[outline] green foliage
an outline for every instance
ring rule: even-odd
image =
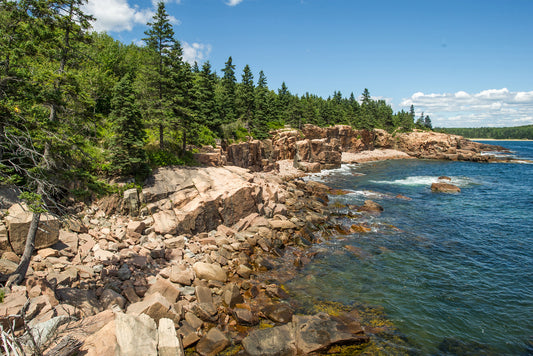
[[[245,126],[245,124],[241,119],[236,121],[228,124],[222,125],[221,130],[222,128],[223,138],[230,142],[236,142],[247,141],[247,137],[251,135]]]
[[[115,170],[123,175],[134,175],[140,177],[146,176],[148,172],[148,167],[146,163],[146,154],[144,150],[144,141],[146,137],[143,126],[140,112],[135,103],[135,95],[132,84],[132,77],[127,73],[116,85],[111,103],[113,109],[111,113],[112,126],[114,133],[111,150],[113,170]]]
[[[197,144],[201,146],[207,145],[211,146],[216,147],[216,136],[207,126],[201,125],[198,131]]]
[[[19,195],[19,199],[25,202],[33,213],[42,213],[46,212],[46,210],[43,205],[43,199],[41,194],[25,191],[27,192],[23,192]]]

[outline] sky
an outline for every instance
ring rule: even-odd
[[[208,60],[219,75],[230,55],[236,67],[236,76],[240,81],[244,65],[250,65],[256,81],[260,70],[264,70],[270,89],[278,90],[284,81],[291,93],[301,95],[307,92],[326,98],[338,90],[347,98],[352,91],[358,97],[366,87],[374,98],[386,100],[395,111],[406,110],[413,104],[417,115],[430,115],[434,127],[501,127],[533,124],[533,0],[527,0],[317,0],[165,0],[175,34],[183,47],[185,61],[202,63]],[[94,31],[104,31],[124,43],[143,43],[144,34],[157,6],[156,1],[122,0],[88,0],[85,11],[95,16]]]

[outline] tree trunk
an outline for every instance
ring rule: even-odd
[[[41,214],[33,212],[32,218],[26,241],[24,251],[20,262],[18,266],[13,275],[16,276],[13,283],[17,285],[21,283],[24,279],[28,269],[35,246],[35,240],[38,229]]]

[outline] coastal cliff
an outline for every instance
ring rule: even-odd
[[[145,183],[141,191],[130,189],[119,199],[111,197],[80,208],[78,213],[61,222],[51,217],[47,221],[55,228],[42,232],[42,243],[32,260],[25,284],[8,290],[0,312],[0,319],[6,328],[12,324],[22,334],[24,327],[37,339],[36,344],[28,341],[26,353],[37,348],[50,354],[85,352],[90,355],[127,355],[140,350],[146,355],[183,354],[183,348],[193,348],[199,355],[213,355],[232,347],[252,355],[289,355],[325,352],[339,345],[358,345],[368,343],[372,332],[384,332],[363,321],[357,310],[301,315],[289,301],[289,294],[276,279],[280,256],[291,254],[294,269],[300,268],[313,258],[307,247],[327,240],[329,231],[348,234],[330,221],[328,194],[336,193],[321,183],[283,178],[281,162],[289,162],[294,171],[305,172],[340,166],[344,154],[388,150],[410,157],[486,161],[493,159],[480,153],[488,148],[456,136],[424,132],[391,135],[382,130],[358,131],[344,125],[323,129],[307,125],[302,130],[277,131],[271,140],[244,142],[202,154],[208,165],[227,165],[223,167],[159,168]],[[1,272],[5,277],[16,268],[20,257],[11,249],[24,240],[29,222],[24,207],[15,204],[0,224]],[[354,225],[353,232],[366,227]]]
[[[483,162],[490,162],[498,160],[495,156],[485,153],[489,151],[502,150],[504,148],[478,143],[465,139],[461,136],[425,131],[416,130],[405,133],[398,132],[392,134],[380,129],[368,130],[357,130],[345,125],[339,125],[323,128],[307,124],[300,130],[279,130],[272,132],[272,137],[264,140],[254,140],[229,145],[215,149],[208,147],[203,148],[202,152],[194,155],[201,164],[213,166],[229,165],[247,168],[253,171],[270,171],[276,169],[276,162],[283,160],[294,160],[294,167],[304,172],[315,172],[325,169],[337,168],[343,163],[357,162],[355,160],[343,161],[342,155],[346,153],[353,154],[385,149],[399,151],[396,155],[388,155],[389,158],[407,158],[404,154],[414,158],[453,160]]]

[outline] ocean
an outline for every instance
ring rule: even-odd
[[[420,160],[394,160],[354,165],[344,165],[339,169],[324,172],[307,178],[320,181],[333,188],[347,190],[347,194],[330,196],[330,205],[338,210],[337,222],[347,228],[355,224],[365,227],[368,231],[332,236],[328,241],[312,246],[318,253],[287,285],[294,299],[337,302],[346,305],[366,306],[380,310],[394,326],[397,338],[374,336],[374,341],[384,353],[432,355],[533,355],[533,165],[526,163],[485,163]],[[510,149],[515,158],[533,160],[533,141],[491,141],[486,143],[500,145]],[[433,193],[429,187],[440,176],[446,176],[462,190],[456,194]],[[379,216],[353,214],[352,205],[361,205],[367,199],[375,201],[385,209]]]

